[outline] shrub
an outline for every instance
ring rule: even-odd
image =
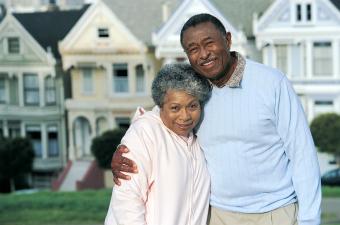
[[[126,129],[117,128],[117,129],[104,132],[102,135],[97,137],[93,139],[91,147],[91,150],[97,161],[99,166],[102,168],[108,169],[112,167],[109,165],[111,164],[111,160],[112,156],[120,142],[126,131]]]

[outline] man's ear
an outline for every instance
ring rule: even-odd
[[[228,49],[228,51],[231,47],[232,41],[231,37],[231,33],[229,32],[227,32],[225,36],[226,42]]]

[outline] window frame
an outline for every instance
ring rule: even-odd
[[[39,106],[40,104],[40,91],[39,82],[39,78],[38,74],[32,73],[24,73],[23,76],[23,84],[24,100],[24,104],[27,106]],[[27,87],[26,84],[25,78],[29,76],[33,76],[36,77],[37,81],[37,86],[35,87]],[[34,103],[27,102],[27,92],[32,92],[37,93],[38,96],[37,101],[38,102],[32,102]]]
[[[48,76],[44,79],[45,96],[45,104],[49,106],[54,105],[56,105],[57,100],[56,91],[56,82],[55,78],[50,75]],[[53,91],[54,97],[53,101],[48,101],[48,95],[47,93],[51,91]],[[50,87],[48,81],[51,80],[52,84]]]
[[[17,55],[21,54],[22,50],[21,52],[21,41],[19,37],[10,36],[6,38],[6,52],[10,55]],[[12,40],[15,39],[17,40],[17,45],[18,51],[13,52],[13,51],[10,50],[11,47],[10,40]]]

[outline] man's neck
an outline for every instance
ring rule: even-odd
[[[220,88],[226,85],[226,84],[234,72],[236,68],[237,64],[237,57],[236,55],[231,53],[230,56],[231,57],[230,60],[231,60],[229,69],[225,76],[222,76],[220,79],[216,80],[210,80],[213,84]]]

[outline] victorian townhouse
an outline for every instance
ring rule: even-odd
[[[219,18],[232,35],[232,50],[238,51],[246,57],[279,69],[287,75],[300,97],[309,121],[320,113],[333,111],[340,114],[340,1],[336,0],[157,0],[93,0],[91,5],[78,9],[62,11],[52,7],[46,7],[53,11],[26,13],[8,13],[0,24],[0,132],[3,136],[12,137],[18,135],[30,137],[34,144],[36,153],[34,180],[38,181],[38,175],[48,177],[60,169],[65,168],[54,184],[54,189],[65,190],[77,190],[85,187],[94,165],[90,148],[93,138],[109,129],[128,126],[138,105],[150,110],[154,106],[151,96],[151,86],[153,78],[161,66],[166,63],[188,61],[180,43],[180,30],[187,19],[196,13],[210,13]],[[106,181],[112,181],[112,175],[108,172]]]
[[[263,59],[263,63],[279,69],[287,75],[300,97],[309,121],[319,114],[327,112],[335,112],[340,113],[340,1],[336,0],[276,0],[263,15],[254,19],[254,31],[256,38],[256,46],[262,53]]]
[[[65,166],[67,158],[65,116],[64,100],[67,86],[63,80],[65,76],[61,66],[60,55],[57,48],[58,40],[62,39],[73,26],[86,9],[86,7],[80,10],[35,12],[31,13],[7,13],[0,24],[0,135],[11,138],[19,136],[30,138],[35,151],[34,170],[31,181],[34,187],[49,187],[52,178]]]

